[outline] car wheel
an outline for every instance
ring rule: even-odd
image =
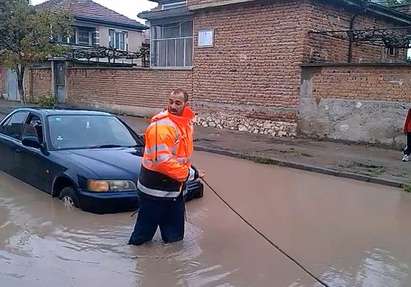
[[[78,198],[74,189],[70,187],[65,187],[61,192],[59,197],[62,201],[64,205],[67,209],[72,209],[77,207],[78,209],[79,205],[79,201]]]

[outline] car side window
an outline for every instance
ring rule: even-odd
[[[25,121],[28,115],[28,112],[22,112],[24,111],[20,112],[17,112],[12,115],[1,127],[0,132],[1,133],[14,138],[18,140],[21,140],[22,136],[23,128]]]
[[[43,141],[43,131],[42,124],[41,120],[37,115],[31,114],[26,122],[24,126],[23,137],[26,137],[37,138],[41,144]]]

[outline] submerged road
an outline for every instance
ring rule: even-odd
[[[126,245],[135,220],[127,213],[108,215],[96,215],[78,210],[66,210],[61,202],[7,175],[0,173],[0,286],[14,287],[21,286],[39,287],[64,286],[189,286],[322,286],[255,232],[217,198],[210,190],[206,189],[204,198],[188,203],[186,237],[183,242],[171,245],[163,245],[157,233],[153,243],[138,247]],[[263,165],[197,151],[193,162],[207,172],[207,180],[240,214],[290,255],[330,286],[358,286],[387,287],[411,286],[410,266],[411,258],[410,237],[411,195],[392,188],[285,168]]]

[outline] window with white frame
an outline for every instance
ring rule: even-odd
[[[129,50],[128,49],[128,33],[125,31],[119,31],[114,29],[110,29],[109,32],[109,47],[125,51]]]
[[[84,28],[77,28],[77,44],[82,45],[90,46],[92,43],[91,44],[92,38],[92,32],[90,29]]]
[[[162,10],[165,10],[170,9],[183,7],[187,5],[187,1],[180,1],[171,3],[163,4],[162,6]]]
[[[85,27],[75,27],[70,35],[60,36],[58,36],[58,41],[62,43],[65,43],[73,45],[89,46],[93,46],[97,45],[98,41],[98,33],[96,29],[97,28]]]
[[[151,47],[150,51],[151,57],[151,67],[192,67],[193,45],[193,21],[185,21],[183,22],[161,25],[153,25],[151,28]]]

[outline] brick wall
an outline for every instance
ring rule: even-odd
[[[313,55],[319,54],[319,59],[334,62],[347,62],[348,41],[325,37],[315,38],[309,36],[309,30],[348,30],[351,17],[358,11],[330,4],[323,0],[299,0],[291,1],[279,0],[277,1],[261,1],[197,11],[194,16],[194,60],[193,89],[198,109],[204,117],[200,119],[200,123],[206,126],[219,126],[258,133],[268,133],[274,135],[295,135],[301,76],[300,63],[309,62]],[[353,44],[353,62],[366,62],[397,61],[395,57],[385,57],[384,48],[363,44],[359,45]],[[354,29],[394,26],[385,19],[380,19],[369,13],[356,19]],[[197,48],[197,31],[205,28],[214,28],[214,48]],[[209,0],[192,0],[189,4],[203,4]],[[402,61],[405,57],[403,52],[399,56]]]
[[[165,107],[167,97],[171,90],[177,88],[184,88],[192,95],[192,71],[170,70],[162,70],[111,68],[69,68],[67,71],[67,103],[74,105],[80,105],[100,107],[115,111],[121,111],[142,116],[147,116],[152,115]]]
[[[381,76],[377,71],[364,69],[345,71],[341,69],[334,71],[323,69],[319,76],[312,76],[308,82],[305,68],[302,73],[301,64],[309,59],[317,52],[329,60],[345,62],[348,49],[347,42],[343,40],[313,39],[309,37],[309,30],[339,30],[348,28],[349,20],[355,11],[333,6],[322,0],[278,0],[276,1],[259,1],[196,11],[193,17],[194,29],[194,70],[166,70],[99,68],[71,68],[67,70],[67,101],[74,105],[85,105],[98,107],[140,115],[150,115],[164,107],[168,93],[174,88],[182,87],[188,90],[192,96],[192,104],[199,113],[198,123],[204,126],[218,127],[279,136],[296,134],[298,120],[304,129],[305,122],[301,122],[298,112],[303,113],[301,107],[305,102],[309,111],[318,100],[323,103],[335,99],[354,102],[362,97],[375,97],[380,94],[368,81],[373,82]],[[353,54],[355,61],[365,60],[370,61],[381,57],[381,48],[363,45],[354,47]],[[197,48],[197,31],[205,28],[214,29],[214,46],[209,48]],[[370,15],[357,18],[355,29],[386,25],[385,20],[377,19]],[[405,82],[399,82],[386,97],[392,104],[408,100],[397,96],[404,92]],[[322,89],[312,91],[308,101],[305,93],[306,87],[301,88],[301,82],[319,85]],[[344,98],[334,91],[338,83],[342,85],[341,94],[353,98]],[[389,73],[384,71],[382,90],[388,87],[384,77],[389,77]],[[189,3],[204,3],[211,0],[190,0]],[[352,79],[348,78],[351,72],[355,75]],[[382,99],[372,98],[375,103]],[[361,77],[368,79],[361,83]],[[349,84],[341,83],[342,78]],[[347,92],[350,87],[353,91]]]
[[[223,8],[196,12],[194,19],[194,36],[200,28],[214,28],[215,43],[213,48],[198,48],[195,37],[194,62],[194,94],[199,110],[212,115],[211,119],[205,120],[205,124],[218,125],[223,121],[225,127],[261,133],[269,132],[276,135],[280,132],[290,135],[295,133],[296,108],[299,99],[300,65],[302,63],[304,47],[304,12],[307,1],[297,1],[281,0],[268,3],[267,2],[228,6]],[[280,123],[284,128],[276,131],[253,127],[269,126],[275,123]],[[216,118],[217,122],[213,122],[212,118]]]
[[[334,98],[354,100],[373,100],[384,101],[407,102],[411,102],[411,66],[383,66],[357,66],[323,67],[315,73],[312,79],[313,88],[314,88],[313,94],[315,98]]]
[[[312,31],[330,31],[349,30],[351,18],[359,11],[330,4],[323,0],[314,0],[310,6],[310,20],[307,28]],[[326,62],[343,63],[348,61],[349,40],[339,39],[329,36],[314,34],[309,34],[309,38],[307,44],[309,48],[305,57],[305,62]],[[353,44],[352,63],[369,62],[405,62],[406,54],[404,50],[399,50],[396,55],[390,56],[382,43],[377,45],[371,45],[364,42]],[[370,12],[365,15],[361,15],[355,18],[353,30],[380,28],[386,28],[400,26],[399,24],[395,25],[387,20],[373,16]],[[347,37],[346,32],[333,35]]]
[[[359,65],[351,65],[308,67],[304,67],[301,91],[301,102],[299,108],[299,133],[310,137],[327,138],[359,142],[369,142],[397,146],[403,143],[402,127],[408,110],[411,106],[411,65]]]
[[[27,70],[27,74],[24,79],[26,79],[25,84],[26,93],[29,101],[36,102],[39,97],[44,96],[48,96],[52,94],[51,68],[31,68],[33,69]]]

